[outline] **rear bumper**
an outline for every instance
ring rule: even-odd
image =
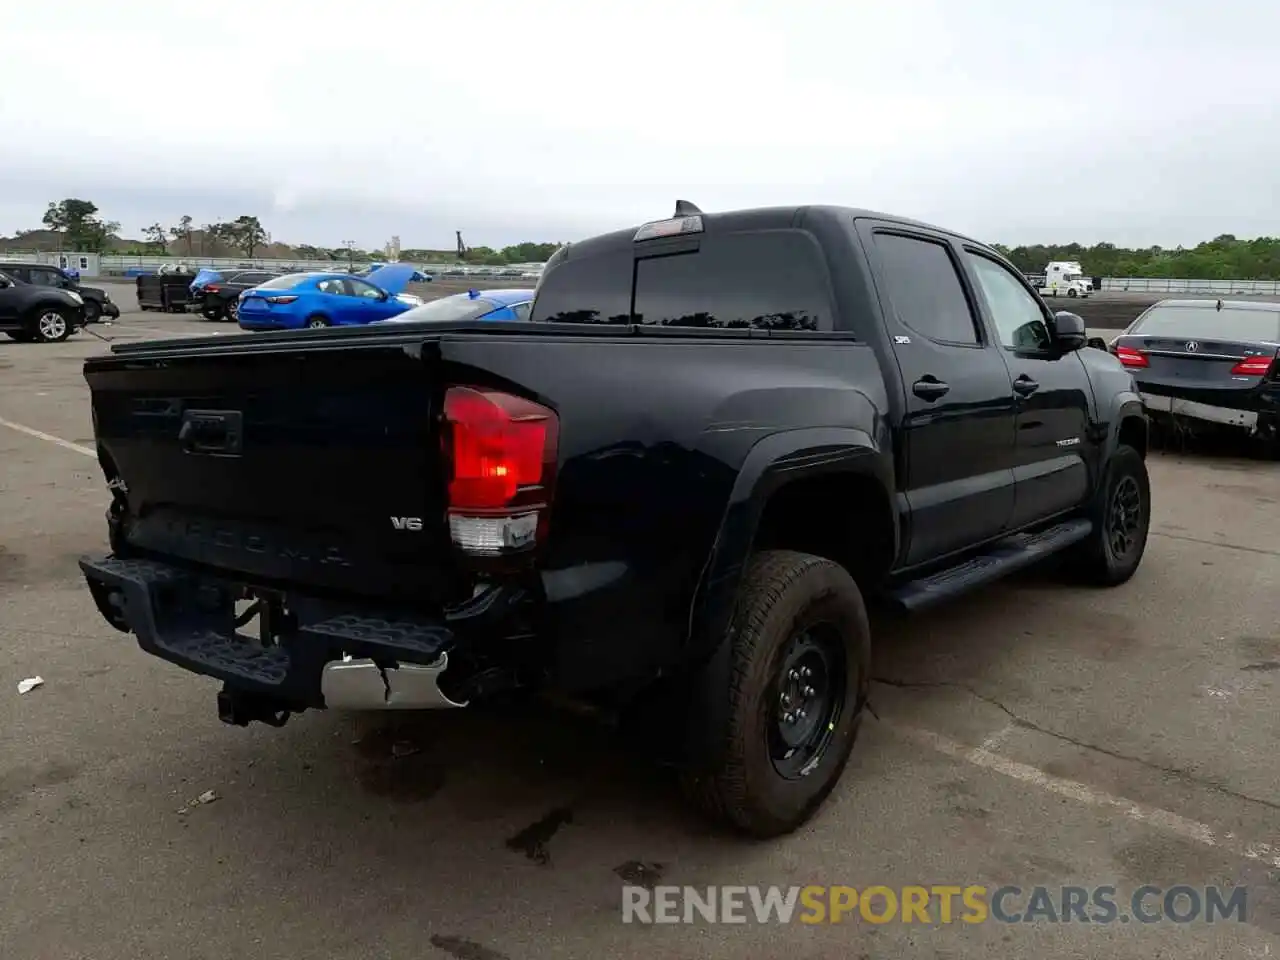
[[[242,328],[252,330],[267,330],[300,329],[305,325],[300,318],[251,313],[247,315],[242,312],[238,316],[238,323]]]
[[[1195,387],[1183,390],[1171,389],[1165,384],[1139,382],[1138,387],[1144,406],[1153,417],[1195,422],[1246,431],[1250,433],[1273,433],[1280,418],[1280,383],[1265,380],[1253,388],[1242,390],[1226,390]]]
[[[1257,425],[1259,414],[1257,410],[1235,409],[1172,396],[1146,393],[1140,394],[1144,404],[1150,412],[1164,413],[1252,431]]]
[[[484,617],[452,621],[366,609],[303,596],[282,596],[289,615],[270,646],[237,631],[235,603],[244,593],[242,585],[155,561],[110,556],[80,559],[81,568],[100,612],[114,628],[134,634],[142,650],[190,671],[224,681],[228,688],[297,711],[309,708],[382,709],[428,709],[466,706],[465,688],[446,675],[450,653],[461,650],[460,626],[484,624]]]

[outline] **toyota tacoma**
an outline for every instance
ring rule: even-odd
[[[1023,277],[991,247],[940,228],[871,212],[817,205],[706,214],[681,200],[673,217],[567,245],[552,257],[540,279],[529,322],[422,322],[116,345],[85,363],[98,453],[109,491],[109,554],[80,561],[101,616],[151,654],[222,682],[217,705],[225,722],[278,724],[304,709],[464,709],[509,690],[540,691],[665,718],[689,794],[727,825],[761,838],[786,833],[808,820],[839,780],[866,708],[872,641],[865,602],[873,598],[919,611],[1050,556],[1098,585],[1124,584],[1142,560],[1148,529],[1147,420],[1132,378],[1116,357],[1088,346],[1081,318],[1049,310]]]

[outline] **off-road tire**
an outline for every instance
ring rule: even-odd
[[[765,839],[791,833],[811,818],[835,786],[850,756],[861,722],[870,682],[870,631],[863,599],[856,583],[842,567],[824,558],[786,550],[762,551],[748,562],[726,638],[729,666],[727,674],[708,668],[695,685],[695,697],[705,700],[695,714],[712,719],[710,755],[682,774],[682,784],[689,799],[712,817],[747,835]],[[769,735],[776,707],[777,675],[793,636],[824,623],[843,641],[843,704],[824,746],[806,773],[790,780],[779,773],[770,754]]]
[[[1077,546],[1072,559],[1074,572],[1085,581],[1101,586],[1116,586],[1126,582],[1133,576],[1143,557],[1149,533],[1151,504],[1149,479],[1145,461],[1137,450],[1121,443],[1115,450],[1106,464],[1103,479],[1090,506],[1088,516],[1095,526],[1090,537]],[[1138,527],[1134,534],[1133,546],[1119,554],[1113,545],[1113,512],[1121,486],[1136,485],[1139,506]]]

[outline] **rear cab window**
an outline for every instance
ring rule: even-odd
[[[821,249],[807,232],[796,229],[764,229],[719,233],[713,231],[672,242],[640,242],[627,247],[618,246],[576,259],[572,256],[546,274],[533,303],[532,321],[603,324],[634,324],[654,327],[791,331],[831,331],[833,326],[830,285]]]

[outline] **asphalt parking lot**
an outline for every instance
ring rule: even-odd
[[[764,845],[715,834],[687,811],[666,776],[634,758],[604,729],[551,711],[515,716],[469,713],[389,719],[303,714],[282,730],[225,727],[214,714],[216,685],[150,658],[102,622],[78,576],[77,557],[104,549],[106,493],[95,461],[81,361],[107,346],[84,332],[58,346],[0,342],[0,884],[0,954],[7,958],[455,958],[461,960],[591,957],[830,958],[1280,957],[1280,767],[1275,763],[1280,669],[1280,464],[1204,454],[1152,454],[1154,518],[1146,559],[1131,583],[1108,592],[1061,584],[1051,571],[1035,571],[910,622],[877,617],[874,710],[841,785],[822,813],[800,834]],[[624,925],[621,888],[626,881],[679,885],[981,885],[1118,887],[1120,903],[1137,886],[1248,886],[1246,922],[1078,923],[905,923]],[[96,333],[121,341],[235,328],[133,310]],[[40,675],[45,685],[19,696],[19,680]]]

